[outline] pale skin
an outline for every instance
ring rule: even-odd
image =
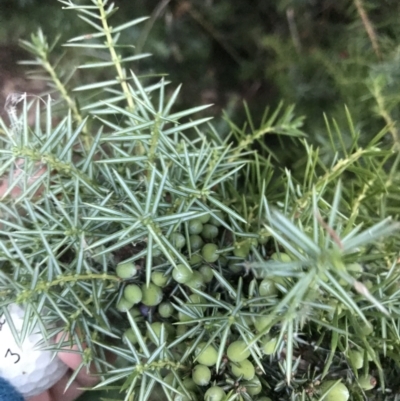
[[[76,399],[84,392],[84,388],[92,387],[99,382],[99,378],[89,373],[86,368],[80,369],[75,379],[66,391],[65,389],[73,371],[77,369],[81,364],[82,360],[82,356],[76,352],[59,352],[58,356],[69,368],[66,374],[52,387],[41,394],[31,398],[27,401],[72,401]],[[9,180],[6,177],[0,184],[0,202],[7,193],[10,186]],[[38,163],[38,167],[34,177],[29,177],[28,184],[33,184],[37,178],[44,174],[47,170],[45,166],[43,166]],[[15,180],[24,171],[19,168],[23,163],[23,159],[18,159],[15,164],[14,176]],[[15,187],[8,194],[7,198],[16,198],[21,195],[22,191],[20,187]],[[39,188],[34,195],[35,197],[41,195],[43,188]],[[77,350],[76,345],[71,348]]]
[[[81,355],[77,353],[65,352],[59,352],[58,356],[64,363],[68,365],[70,369],[67,372],[55,385],[46,391],[39,395],[29,399],[28,401],[72,401],[79,397],[84,391],[82,388],[94,386],[98,382],[98,378],[87,373],[86,369],[81,369],[77,375],[74,381],[66,391],[65,389],[66,385],[70,378],[72,371],[78,368],[82,361]]]

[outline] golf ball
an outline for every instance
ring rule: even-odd
[[[39,343],[43,347],[43,338],[38,327],[33,330],[32,334],[28,336],[20,346],[14,341],[14,337],[4,314],[0,316],[0,376],[9,381],[26,399],[39,394],[45,391],[57,382],[66,372],[68,368],[52,351],[40,349]],[[12,303],[8,308],[11,317],[15,328],[19,333],[22,330],[24,315],[23,309]]]

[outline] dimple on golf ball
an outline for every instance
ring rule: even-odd
[[[40,349],[39,344],[43,344],[43,338],[37,326],[33,331],[32,334],[28,336],[20,346],[14,341],[14,337],[4,314],[0,316],[0,376],[7,380],[27,399],[43,392],[55,384],[66,372],[68,368],[52,351]],[[24,315],[23,309],[12,303],[8,308],[11,317],[15,328],[19,333],[22,330]]]

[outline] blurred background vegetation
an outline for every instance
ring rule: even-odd
[[[347,126],[345,108],[346,104],[365,141],[382,128],[382,123],[391,124],[398,118],[398,106],[400,98],[400,72],[398,67],[400,56],[400,27],[398,23],[400,4],[397,0],[141,0],[115,0],[116,5],[124,11],[115,15],[115,25],[144,15],[151,16],[147,22],[133,27],[125,40],[136,45],[136,52],[150,52],[154,56],[134,63],[135,72],[139,74],[166,74],[174,84],[184,83],[180,100],[182,107],[203,103],[213,103],[215,107],[205,112],[214,114],[221,133],[229,128],[220,119],[222,109],[236,123],[242,125],[246,116],[242,101],[247,101],[255,122],[259,121],[266,106],[273,108],[282,100],[289,104],[296,103],[296,114],[307,116],[304,131],[323,149],[326,141],[324,113],[336,119],[342,130]],[[86,29],[83,20],[80,26],[73,17],[61,12],[61,5],[55,0],[1,0],[0,19],[0,72],[0,85],[4,88],[5,83],[16,71],[13,63],[23,56],[17,51],[19,38],[27,38],[41,26],[49,41],[59,36],[61,43]],[[68,49],[68,56],[58,61],[73,68],[75,60],[83,55]],[[393,128],[389,141],[398,132]],[[382,97],[381,105],[375,100]]]
[[[151,52],[153,57],[134,62],[132,67],[138,75],[167,75],[174,85],[182,83],[183,87],[179,101],[182,108],[202,104],[214,103],[214,107],[205,112],[215,116],[215,123],[222,136],[230,127],[221,118],[223,109],[232,122],[241,126],[249,119],[242,101],[247,102],[256,126],[268,105],[273,111],[282,99],[287,104],[296,104],[296,114],[306,116],[303,129],[311,141],[319,146],[323,161],[328,162],[334,157],[327,133],[324,112],[328,117],[332,128],[340,127],[340,149],[351,149],[353,140],[345,106],[350,110],[356,131],[360,133],[360,146],[366,143],[386,125],[390,128],[383,142],[400,144],[398,129],[395,122],[399,121],[400,85],[400,23],[400,0],[113,0],[123,11],[115,15],[115,26],[147,14],[150,18],[146,22],[131,28],[123,40],[136,46],[136,53]],[[7,93],[11,91],[40,92],[44,88],[36,82],[31,88],[23,77],[24,70],[15,68],[16,61],[28,57],[18,48],[18,40],[27,38],[40,27],[51,42],[57,39],[61,43],[86,31],[86,23],[77,21],[73,13],[61,12],[61,4],[55,0],[0,0],[0,111]],[[87,49],[80,53],[75,49],[56,47],[53,56],[56,63],[68,71],[93,56]],[[288,145],[280,148],[286,153],[280,159],[287,168],[306,159],[294,157],[297,149]],[[73,79],[79,82],[83,72],[78,70]],[[278,136],[268,136],[268,141],[281,140]],[[98,81],[102,77],[92,76],[91,82]],[[273,149],[275,143],[267,143]]]

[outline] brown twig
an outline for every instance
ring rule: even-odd
[[[374,28],[372,24],[364,7],[362,0],[354,0],[355,5],[357,9],[357,11],[363,23],[365,29],[371,42],[373,48],[375,53],[379,60],[381,60],[381,54],[377,36]]]
[[[193,20],[197,22],[214,40],[218,42],[220,46],[224,49],[237,64],[241,64],[242,60],[240,55],[238,53],[222,36],[212,25],[212,24],[203,17],[200,12],[196,10],[192,4],[188,5],[186,10]]]
[[[341,240],[337,232],[326,223],[323,219],[319,212],[315,212],[317,213],[315,214],[317,219],[320,224],[325,230],[332,239],[338,246],[341,250],[343,249],[343,245]]]
[[[159,3],[155,8],[150,18],[146,23],[142,31],[136,44],[135,50],[135,54],[140,54],[149,35],[149,34],[153,27],[156,21],[160,16],[171,0],[163,0],[159,2]]]
[[[293,43],[297,53],[300,55],[301,53],[302,47],[299,34],[295,20],[295,13],[293,7],[289,7],[286,11],[286,14],[288,22],[290,32]]]

